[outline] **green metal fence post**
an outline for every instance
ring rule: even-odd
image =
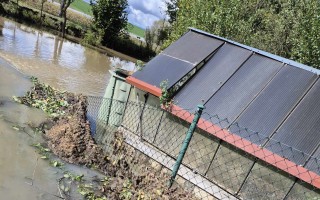
[[[188,147],[193,135],[194,131],[202,113],[203,109],[205,108],[204,105],[198,105],[197,108],[197,112],[196,112],[193,120],[186,134],[186,136],[181,148],[177,159],[172,171],[171,177],[169,183],[169,188],[172,186],[181,164]]]

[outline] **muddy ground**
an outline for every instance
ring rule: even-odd
[[[22,97],[14,97],[15,100],[26,105],[40,108],[50,116],[47,122],[43,123],[40,128],[43,132],[48,146],[55,155],[67,162],[79,165],[83,165],[97,170],[105,174],[107,178],[102,181],[97,181],[97,184],[86,191],[86,188],[81,190],[83,195],[87,199],[195,199],[192,194],[184,190],[179,185],[175,185],[168,190],[167,184],[169,179],[169,175],[152,167],[148,162],[143,162],[147,157],[142,155],[124,142],[123,134],[115,131],[112,143],[113,148],[112,152],[103,152],[102,148],[98,146],[91,136],[90,125],[86,117],[87,101],[85,96],[64,92],[57,91],[49,86],[39,83],[37,79],[32,78],[34,85],[28,93]]]

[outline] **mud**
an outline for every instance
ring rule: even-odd
[[[36,106],[47,112],[56,114],[48,121],[41,126],[48,145],[52,152],[60,158],[70,163],[87,166],[95,169],[105,174],[107,178],[103,181],[98,181],[94,187],[86,188],[82,188],[82,194],[88,199],[100,198],[115,199],[195,199],[192,194],[182,189],[179,185],[175,185],[169,190],[167,185],[169,178],[168,174],[152,167],[146,156],[142,154],[124,142],[123,134],[115,131],[112,143],[113,149],[110,153],[103,152],[102,148],[98,146],[91,136],[90,125],[86,117],[87,100],[85,96],[64,92],[57,91],[34,80],[34,87],[23,97],[17,98],[17,100],[29,106]]]

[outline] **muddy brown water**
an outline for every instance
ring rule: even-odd
[[[61,169],[50,166],[49,162],[41,159],[35,148],[30,145],[42,142],[42,137],[29,128],[29,124],[36,125],[44,121],[47,116],[40,110],[30,108],[16,103],[12,101],[12,96],[19,96],[24,94],[31,87],[30,76],[36,76],[42,81],[59,89],[87,95],[102,96],[106,87],[109,77],[108,71],[111,64],[116,65],[127,63],[118,58],[110,58],[105,55],[71,42],[65,41],[60,38],[47,33],[41,32],[31,28],[0,17],[0,199],[51,199],[59,199],[60,193],[58,187],[58,179],[63,176],[64,171],[70,171],[75,174],[84,174],[87,179],[100,176],[97,172],[87,169],[72,165],[66,165]],[[73,199],[83,199],[75,191]]]
[[[56,88],[82,94],[96,96],[102,96],[110,77],[109,71],[113,65],[124,65],[131,69],[135,64],[125,61],[119,58],[112,58],[89,48],[83,46],[60,38],[48,33],[39,31],[27,26],[0,17],[0,56],[11,63],[20,71],[25,74],[38,77],[42,81]]]

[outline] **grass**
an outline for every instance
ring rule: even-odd
[[[76,0],[69,6],[73,9],[88,15],[92,16],[92,12],[90,4],[87,3],[81,0]]]
[[[73,9],[88,15],[92,16],[92,12],[90,4],[87,3],[82,0],[76,0],[69,6]],[[127,26],[128,32],[129,32],[142,38],[146,37],[145,36],[145,30],[137,26],[130,23],[129,22]]]
[[[141,28],[137,26],[130,23],[129,22],[127,26],[128,32],[129,32],[143,38],[145,37],[145,30],[144,30]]]

